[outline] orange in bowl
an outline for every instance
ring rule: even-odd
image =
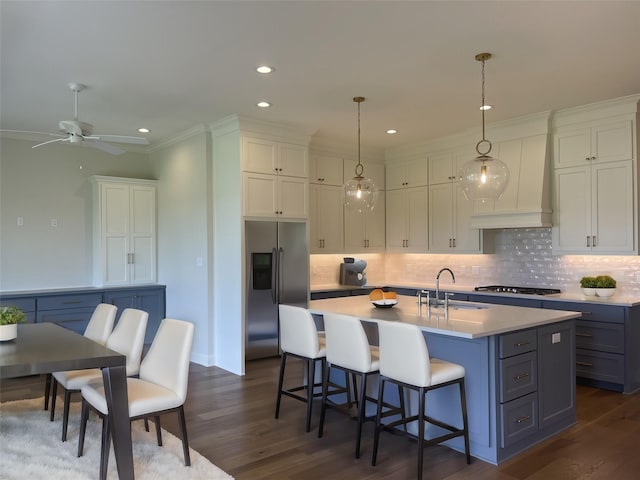
[[[380,289],[375,289],[370,292],[369,297],[371,301],[377,301],[382,300],[386,297],[384,297],[384,292]]]
[[[388,292],[383,292],[383,297],[385,300],[390,299],[397,299],[397,295],[396,292],[390,291]]]

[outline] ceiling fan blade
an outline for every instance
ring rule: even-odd
[[[32,146],[32,148],[37,148],[48,144],[60,142],[65,142],[69,141],[69,138],[65,137],[66,138],[58,138],[44,142],[40,143],[36,145]]]
[[[65,135],[54,133],[41,132],[29,131],[11,130],[1,129],[0,133],[15,133],[20,134],[39,135],[53,137],[66,138],[66,135]]]
[[[149,145],[149,141],[145,138],[141,137],[123,136],[115,135],[106,135],[94,134],[89,138],[108,142],[125,143],[132,144]]]
[[[94,139],[90,137],[85,137],[85,141],[84,144],[88,146],[92,147],[113,155],[120,155],[126,152],[120,148],[98,140]]]

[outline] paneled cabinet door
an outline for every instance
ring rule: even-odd
[[[106,180],[114,177],[94,177],[94,243],[95,247],[94,258],[94,284],[99,285],[119,285],[153,283],[156,281],[156,195],[155,182],[151,181],[136,183],[132,180]]]
[[[427,187],[418,187],[398,190],[386,190],[386,243],[388,251],[427,253],[428,225],[428,204]]]
[[[326,185],[342,186],[344,182],[343,175],[343,158],[330,156],[313,154],[310,158],[310,170],[309,179],[310,183],[314,183]]]
[[[352,211],[345,210],[345,250],[348,252],[360,252],[383,251],[385,247],[385,191],[379,191],[376,205],[373,211],[360,213]]]
[[[124,309],[129,308],[133,308],[145,311],[149,314],[145,337],[145,344],[151,344],[161,321],[165,316],[165,292],[164,288],[153,289],[108,291],[105,294],[105,302],[118,306],[118,320]]]
[[[613,122],[609,122],[585,128],[563,129],[554,134],[554,164],[556,168],[562,168],[590,164],[631,159],[633,155],[633,120],[624,120]]]
[[[392,189],[407,188],[427,185],[427,159],[421,159],[405,163],[392,164],[386,165],[386,190]]]
[[[309,186],[310,230],[310,253],[341,253],[343,250],[343,210],[342,187],[326,185],[320,185],[312,184]]]
[[[308,218],[308,183],[306,179],[245,172],[243,178],[244,215],[248,217],[285,218]]]
[[[308,175],[308,150],[306,146],[279,142],[270,140],[248,137],[243,137],[242,143],[243,171],[276,175],[282,175],[306,178]]]
[[[480,230],[471,228],[471,219],[473,212],[473,203],[466,200],[460,185],[456,182],[429,186],[429,251],[436,253],[477,253],[481,252]]]
[[[555,253],[595,253],[599,254],[616,253],[634,253],[637,248],[635,244],[633,226],[633,170],[631,161],[623,161],[598,164],[582,167],[555,169],[555,211],[556,219],[553,230],[553,248]]]

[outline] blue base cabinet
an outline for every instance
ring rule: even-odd
[[[118,307],[117,322],[124,308],[137,308],[148,312],[149,316],[145,339],[145,343],[151,343],[159,326],[160,321],[165,317],[166,293],[166,287],[162,285],[146,285],[131,287],[61,289],[15,292],[0,294],[0,306],[12,305],[22,309],[25,313],[28,322],[33,323],[52,322],[81,334],[85,331],[87,325],[97,305],[101,303],[111,303]]]

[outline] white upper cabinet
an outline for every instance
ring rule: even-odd
[[[309,205],[310,211],[309,215],[310,227],[310,243],[309,247],[310,253],[340,253],[344,250],[343,229],[343,190],[342,186],[312,184],[309,187]]]
[[[457,180],[458,168],[453,151],[450,151],[441,153],[429,155],[428,159],[429,185],[448,183]],[[471,159],[473,157],[469,157],[467,160]]]
[[[386,190],[386,243],[387,251],[391,251],[407,253],[427,253],[428,245],[428,195],[426,186],[391,190]]]
[[[481,253],[481,242],[480,231],[471,227],[471,218],[473,211],[473,203],[468,201],[465,197],[459,182],[449,181],[450,182],[429,186],[429,253]]]
[[[242,136],[243,193],[243,213],[245,217],[251,217],[281,219],[306,219],[309,213],[308,180],[308,148],[302,145],[280,142],[264,139]]]
[[[303,178],[307,178],[309,170],[308,165],[308,149],[306,146],[244,136],[242,140],[242,147],[243,171],[249,172],[290,176]]]
[[[343,159],[338,157],[314,154],[310,156],[310,168],[309,179],[310,183],[340,186],[344,184],[343,173]]]
[[[426,159],[416,160],[408,162],[396,163],[390,164],[386,166],[386,189],[388,190],[421,186],[427,185],[427,160]]]
[[[554,137],[554,168],[560,168],[578,166],[588,163],[598,163],[622,160],[629,160],[633,158],[633,121],[629,119],[620,121],[606,121],[600,124],[585,127],[575,128],[570,127],[558,129]]]
[[[94,283],[97,286],[156,283],[156,181],[111,177],[93,176],[92,180],[94,192],[93,216],[94,256]]]
[[[363,252],[367,253],[384,251],[385,247],[385,191],[379,191],[376,205],[373,211],[359,213],[354,211],[345,210],[345,251],[350,252]]]

